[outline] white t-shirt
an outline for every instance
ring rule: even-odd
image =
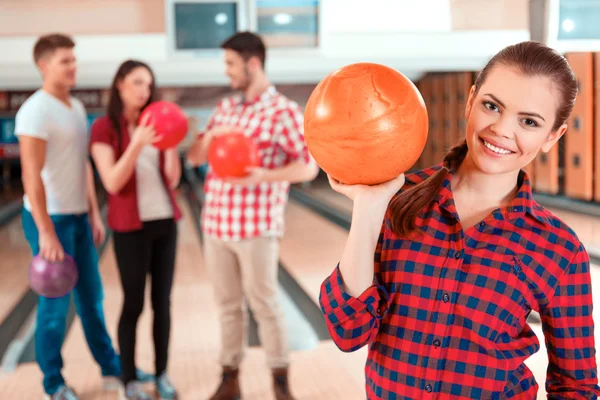
[[[41,88],[28,98],[16,113],[15,130],[17,136],[28,136],[42,139],[47,142],[45,162],[41,174],[46,196],[47,211],[49,215],[64,214],[80,214],[88,211],[86,163],[88,159],[88,145],[87,118],[86,111],[82,103],[74,97],[70,97],[71,108]],[[24,207],[31,212],[31,205],[25,194],[24,199]]]
[[[160,173],[159,166],[159,150],[151,145],[146,145],[142,150],[136,162],[136,182],[138,209],[141,221],[148,221],[171,218],[173,217],[173,211],[171,202],[166,188]]]

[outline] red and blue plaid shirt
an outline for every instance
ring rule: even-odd
[[[403,239],[389,229],[389,213],[383,223],[376,250],[374,284],[357,298],[345,293],[339,266],[321,285],[320,302],[332,338],[341,350],[350,352],[369,344],[368,360],[365,367],[367,399],[425,399],[472,398],[476,399],[535,398],[539,387],[524,361],[540,349],[539,341],[526,320],[532,309],[540,313],[549,357],[546,388],[551,399],[591,399],[600,394],[597,382],[589,256],[573,231],[561,221],[534,201],[528,177],[521,172],[519,193],[508,207],[497,209],[478,224],[465,230],[460,225],[450,186],[453,173],[448,171],[443,186],[428,208],[422,211],[416,222],[421,235],[418,240]],[[405,189],[431,176],[440,166],[406,175]]]

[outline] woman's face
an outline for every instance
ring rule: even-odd
[[[536,156],[540,150],[547,153],[566,131],[566,124],[555,131],[552,130],[558,105],[561,100],[559,91],[548,77],[526,76],[515,69],[498,64],[489,72],[485,81],[476,94],[474,86],[471,90],[465,113],[467,119],[466,138],[469,149],[468,155],[481,172],[492,174],[499,174],[517,171],[529,164]]]
[[[152,76],[149,70],[144,67],[136,67],[127,74],[118,84],[118,88],[121,99],[125,108],[141,109],[148,101],[151,94]]]

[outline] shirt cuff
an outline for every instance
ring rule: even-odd
[[[382,285],[375,281],[372,286],[366,289],[357,297],[352,296],[345,291],[342,276],[338,265],[334,271],[327,279],[324,283],[325,292],[324,294],[327,298],[329,307],[325,307],[325,311],[329,314],[334,314],[336,320],[340,322],[349,318],[354,319],[368,312],[374,317],[381,320],[386,314],[388,307],[389,293]]]

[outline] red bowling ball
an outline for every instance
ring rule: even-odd
[[[256,167],[260,166],[260,159],[257,145],[253,140],[247,137],[242,133],[231,133],[214,138],[210,145],[208,156],[208,161],[214,173],[221,178],[231,177],[236,178],[244,177],[248,175],[247,170],[248,167]]]
[[[185,114],[179,106],[171,102],[163,101],[156,101],[146,107],[139,117],[142,122],[148,114],[149,120],[149,124],[153,124],[159,139],[153,145],[160,150],[164,150],[175,147],[186,137],[188,130],[188,121]]]

